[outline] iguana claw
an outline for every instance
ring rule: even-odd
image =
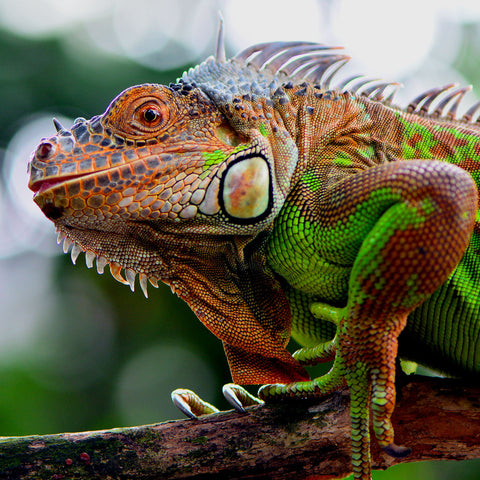
[[[234,383],[230,383],[223,386],[222,391],[224,396],[229,403],[237,412],[242,413],[246,413],[245,407],[256,405],[260,405],[264,404],[264,401],[252,395],[242,387]]]
[[[210,404],[204,401],[192,391],[187,389],[176,389],[171,394],[172,401],[177,408],[189,418],[196,418],[201,415],[210,414],[220,412],[217,408]]]

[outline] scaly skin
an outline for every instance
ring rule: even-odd
[[[355,479],[370,479],[369,409],[378,442],[393,456],[407,455],[409,449],[395,445],[390,419],[395,403],[395,367],[400,333],[400,354],[449,374],[480,376],[479,230],[476,221],[478,172],[480,164],[480,126],[471,122],[473,110],[460,121],[454,120],[456,105],[467,89],[448,92],[448,88],[433,90],[414,100],[404,112],[383,99],[384,83],[361,95],[356,88],[329,90],[326,69],[347,59],[319,45],[275,43],[251,47],[230,61],[211,58],[169,86],[143,85],[127,89],[114,100],[102,116],[77,120],[69,131],[57,124],[58,135],[42,140],[30,162],[30,187],[41,210],[55,223],[66,251],[73,242],[72,257],[85,250],[88,265],[96,258],[99,271],[108,263],[114,277],[133,287],[137,273],[145,294],[147,280],[165,282],[190,305],[202,322],[223,341],[234,381],[245,384],[271,383],[260,390],[262,398],[323,395],[347,384],[351,392],[352,460]],[[328,375],[311,380],[302,366],[335,359]],[[291,333],[305,347],[291,356],[285,348]],[[431,104],[443,94],[446,99],[432,112]],[[446,112],[447,102],[455,104]]]

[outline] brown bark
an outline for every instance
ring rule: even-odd
[[[240,479],[341,478],[350,472],[350,436],[347,392],[340,392],[316,403],[297,402],[250,408],[247,414],[224,412],[203,417],[198,420],[173,421],[155,425],[90,432],[22,437],[6,437],[0,440],[0,479],[168,479],[205,478]],[[480,386],[444,379],[418,377],[398,389],[397,406],[393,420],[396,431],[396,442],[412,447],[412,454],[406,459],[394,459],[383,453],[374,442],[372,448],[375,468],[383,469],[397,462],[436,459],[465,459],[480,458]]]

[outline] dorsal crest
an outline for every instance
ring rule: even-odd
[[[220,60],[221,56],[218,52],[223,50],[217,48],[217,56],[220,58],[210,57],[205,61],[182,75],[182,81],[193,83],[199,87],[215,101],[222,103],[231,102],[235,96],[241,96],[246,94],[270,97],[277,88],[287,81],[298,83],[305,81],[322,85],[322,88],[328,89],[332,77],[337,70],[350,59],[347,55],[337,53],[338,47],[331,47],[309,42],[275,42],[258,44],[244,50],[229,60]]]
[[[332,82],[341,68],[350,60],[349,56],[340,52],[343,47],[330,46],[311,42],[265,42],[248,47],[230,59],[226,59],[223,41],[223,27],[220,25],[216,54],[183,74],[182,80],[198,86],[217,104],[230,103],[236,97],[247,95],[253,99],[257,96],[271,98],[278,88],[286,83],[298,84],[306,82],[316,85],[322,90],[334,89],[340,91],[345,91],[390,105],[401,84],[394,82],[388,82],[359,75],[340,80],[332,87]],[[456,120],[456,114],[462,99],[471,87],[453,88],[457,86],[452,84],[426,91],[412,100],[404,110],[424,116],[452,121]],[[479,123],[480,102],[476,102],[461,118],[462,122]]]

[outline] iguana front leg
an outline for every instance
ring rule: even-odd
[[[326,193],[318,210],[318,220],[321,225],[317,235],[320,240],[318,246],[328,256],[330,251],[345,252],[344,259],[353,254],[353,263],[348,283],[348,295],[345,307],[340,310],[338,330],[330,348],[336,348],[334,364],[329,374],[311,381],[261,387],[260,397],[267,400],[280,396],[318,396],[329,392],[346,382],[351,392],[352,455],[355,479],[370,479],[369,426],[369,406],[372,411],[374,431],[379,443],[390,454],[400,456],[408,453],[408,449],[396,446],[390,418],[395,404],[395,365],[398,337],[406,323],[408,314],[428,297],[446,280],[460,260],[468,244],[477,208],[477,192],[474,182],[466,172],[452,165],[433,161],[412,160],[381,165],[351,176],[338,183]],[[310,348],[297,353],[296,358],[313,361]],[[312,318],[312,329],[317,328]]]

